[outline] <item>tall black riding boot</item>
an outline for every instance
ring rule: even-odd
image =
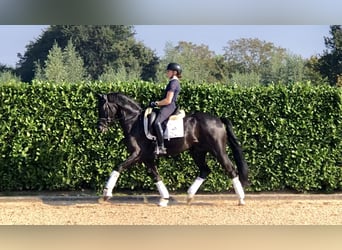
[[[166,149],[164,145],[163,130],[163,129],[160,123],[158,122],[157,122],[155,127],[157,138],[157,146],[155,152],[155,153],[160,155],[161,154],[167,154]]]

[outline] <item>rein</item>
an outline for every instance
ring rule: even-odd
[[[108,123],[124,120],[125,122],[126,123],[134,119],[137,116],[133,116],[129,118],[125,119],[125,116],[121,115],[119,118],[115,118],[115,115],[114,118],[113,118],[108,115],[107,118],[100,118],[100,121],[103,121]],[[104,105],[105,105],[105,111],[106,109],[108,114],[109,113],[108,110],[113,114],[114,112],[111,105],[110,104],[107,98],[106,101]]]

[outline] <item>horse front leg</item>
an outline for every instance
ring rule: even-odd
[[[139,158],[139,154],[136,152],[132,154],[125,160],[125,161],[118,166],[118,170],[117,171],[115,170],[111,173],[110,177],[107,182],[103,191],[103,197],[104,201],[105,201],[109,200],[112,196],[112,192],[116,184],[121,172],[128,168],[132,165],[138,162]]]
[[[156,165],[155,164],[155,163],[148,162],[146,163],[145,161],[145,164],[152,173],[153,175],[154,180],[160,195],[161,196],[159,201],[158,205],[162,207],[167,207],[169,202],[169,193],[166,187],[161,178]]]

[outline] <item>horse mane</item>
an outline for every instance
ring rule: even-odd
[[[107,94],[108,101],[112,103],[116,103],[123,107],[129,107],[130,109],[132,108],[139,111],[142,111],[142,109],[140,105],[134,100],[130,98],[126,95],[122,93],[118,92],[115,92]]]

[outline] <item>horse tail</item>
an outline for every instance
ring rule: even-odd
[[[221,118],[221,121],[226,125],[227,131],[227,137],[230,147],[232,150],[234,159],[236,163],[238,171],[240,183],[244,186],[248,185],[248,166],[243,154],[242,148],[238,139],[233,131],[233,127],[231,121],[226,118]]]

